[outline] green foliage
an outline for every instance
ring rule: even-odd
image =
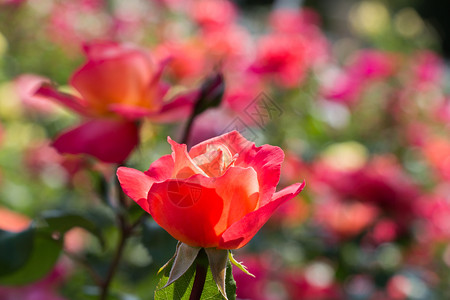
[[[31,227],[29,229],[16,233],[0,230],[0,277],[11,273],[17,270],[23,266],[26,262],[29,257],[30,257],[33,243],[33,237],[34,231]]]
[[[196,271],[195,262],[188,270],[185,274],[172,284],[165,288],[163,288],[169,279],[169,275],[173,262],[173,261],[166,266],[160,280],[155,292],[155,300],[170,300],[174,299],[185,300],[189,299],[193,285]],[[208,268],[206,279],[201,299],[216,300],[222,300],[223,298],[212,276],[211,270]],[[232,267],[230,262],[228,261],[226,275],[226,292],[229,300],[236,300],[236,283],[233,278],[232,273]]]
[[[88,218],[80,214],[63,211],[52,210],[54,211],[48,211],[43,214],[43,219],[46,223],[51,231],[58,232],[63,235],[64,234],[71,229],[75,227],[83,228],[97,237],[103,248],[104,246],[104,240],[100,230],[94,222]]]
[[[6,232],[4,231],[0,233],[0,264],[2,267],[1,271],[0,282],[1,285],[24,285],[37,280],[45,276],[54,266],[58,258],[63,246],[63,240],[53,237],[47,229],[43,230],[32,226],[24,231],[17,233]],[[11,259],[11,263],[6,263]],[[3,266],[7,266],[4,270]]]

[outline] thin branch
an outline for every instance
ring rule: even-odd
[[[101,286],[103,285],[103,281],[102,279],[95,269],[93,269],[87,261],[83,258],[77,255],[66,250],[63,250],[63,254],[76,263],[84,267],[86,270],[90,275],[94,281],[96,285]]]

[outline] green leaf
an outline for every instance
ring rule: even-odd
[[[24,265],[28,259],[30,257],[33,243],[33,235],[34,231],[30,228],[29,229],[16,233],[17,232],[12,232],[0,230],[0,277],[11,273],[15,271]]]
[[[20,268],[13,272],[0,276],[0,285],[24,285],[37,280],[45,276],[51,271],[58,259],[63,246],[63,239],[55,239],[46,231],[42,231],[35,228],[31,228],[27,230],[32,231],[31,238],[32,244],[30,248],[31,252],[26,261]]]
[[[104,247],[104,240],[102,235],[99,229],[95,223],[83,215],[71,212],[59,211],[53,210],[55,211],[48,211],[43,214],[43,219],[46,223],[48,225],[48,229],[55,232],[58,232],[63,235],[68,231],[76,227],[82,228],[86,230],[98,238],[102,247]]]
[[[196,267],[196,262],[177,280],[172,284],[165,288],[163,288],[168,281],[171,268],[172,269],[173,259],[166,268],[165,268],[155,292],[154,300],[174,300],[172,299],[188,300],[191,292],[195,277]],[[201,297],[202,300],[222,300],[224,299],[219,290],[213,278],[211,271],[208,267],[204,288]],[[228,300],[236,300],[236,284],[232,275],[232,267],[230,262],[227,263],[226,278],[226,291]]]
[[[225,284],[226,288],[226,292],[228,299],[229,300],[235,300],[236,298],[236,282],[234,279],[232,272],[232,265],[229,260],[227,264],[226,276],[226,280]]]
[[[185,299],[189,299],[190,294],[189,292],[192,288],[195,272],[195,264],[190,267],[178,280],[171,285],[165,288],[164,287],[168,282],[173,263],[173,259],[167,266],[164,270],[163,276],[161,278],[159,283],[156,288],[155,295],[155,300],[167,300],[178,299],[182,300]]]
[[[251,273],[249,272],[246,266],[244,266],[242,262],[240,262],[236,261],[231,251],[229,251],[228,254],[229,260],[242,271],[246,274],[252,277],[256,277]]]

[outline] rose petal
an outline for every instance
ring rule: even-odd
[[[144,173],[134,169],[125,167],[120,167],[117,171],[117,176],[121,186],[126,195],[132,199],[147,212],[149,213],[149,207],[148,203],[147,198],[148,193],[151,187],[154,182],[154,178],[148,176]]]
[[[201,174],[207,177],[204,171],[196,165],[188,154],[186,145],[182,144],[178,144],[169,137],[168,136],[168,141],[171,145],[172,149],[172,157],[174,162],[174,166],[173,173],[171,177],[180,179],[189,177],[196,174]]]
[[[170,178],[173,172],[174,167],[174,163],[171,155],[165,155],[160,158],[151,164],[148,170],[144,172],[147,175],[155,179],[155,181],[163,181]]]
[[[35,93],[34,95],[51,99],[51,100],[55,100],[61,104],[62,104],[76,112],[82,115],[86,116],[88,115],[86,103],[81,99],[77,97],[64,93],[60,92],[50,85],[51,84],[44,83]]]
[[[60,153],[79,154],[89,154],[105,162],[114,163],[122,163],[128,156],[138,143],[139,138],[138,133],[138,129],[134,123],[120,120],[100,119],[89,121],[79,126],[65,132],[58,136],[53,145]]]
[[[206,152],[208,144],[218,143],[227,147],[233,156],[238,155],[235,166],[248,167],[252,167],[258,175],[258,179],[260,187],[260,205],[262,206],[269,202],[274,192],[279,181],[281,170],[281,165],[284,159],[284,154],[282,149],[278,147],[269,145],[264,145],[260,147],[256,147],[254,143],[245,139],[238,131],[233,131],[217,137],[207,140],[193,147],[189,152],[190,157],[195,157]]]
[[[129,51],[124,51],[118,55],[112,55],[102,59],[90,60],[83,66],[75,72],[71,79],[70,83],[79,91],[82,96],[96,112],[102,114],[107,113],[111,104],[123,104],[139,106],[143,106],[152,110],[157,110],[161,109],[146,99],[147,87],[152,78],[152,72],[153,66],[148,56],[143,52],[129,48]]]
[[[236,131],[231,131],[233,132],[226,133],[222,135],[205,141],[193,146],[189,152],[189,154],[192,158],[198,156],[207,151],[207,144],[221,144],[227,147],[230,151],[232,155],[239,154],[249,151],[254,144],[253,142],[249,141],[243,137],[240,133]]]
[[[225,231],[230,226],[244,217],[244,216],[258,208],[259,200],[259,187],[257,175],[254,169],[250,168],[233,167],[228,169],[224,175],[215,179],[214,184],[217,194],[221,197],[224,204],[222,216],[220,222],[215,227],[216,232],[219,234]]]
[[[133,49],[131,46],[124,46],[124,45],[114,41],[102,40],[103,41],[99,41],[87,42],[82,45],[84,51],[87,57],[91,60],[101,60],[106,58],[117,57]]]
[[[170,179],[163,182],[153,184],[148,195],[148,199],[150,212],[156,222],[176,239],[193,247],[216,247],[219,241],[219,237],[214,228],[220,219],[223,209],[223,202],[214,189],[206,186],[211,186],[211,179],[200,175],[196,175],[190,178],[182,180]]]
[[[199,91],[194,91],[185,94],[179,95],[163,105],[160,111],[149,116],[151,120],[156,122],[165,123],[174,122],[186,119],[191,113],[193,108],[194,103],[198,96]]]
[[[113,104],[108,107],[110,112],[111,111],[118,114],[126,119],[131,120],[137,120],[150,115],[153,113],[152,111],[143,107],[134,106],[130,105],[122,104]]]
[[[247,244],[259,230],[267,221],[273,213],[280,205],[296,196],[304,187],[305,183],[297,183],[286,188],[277,193],[274,194],[272,199],[269,203],[255,211],[248,214],[243,218],[229,227],[223,234],[220,241],[219,248],[224,249],[235,249],[240,248]]]
[[[250,166],[255,169],[255,170],[258,175],[258,179],[260,187],[260,205],[263,206],[269,202],[276,189],[276,187],[279,181],[281,173],[281,165],[284,159],[284,153],[282,149],[278,147],[269,145],[263,145],[260,147],[253,146],[249,151],[241,153],[241,154],[236,161],[235,166]]]
[[[148,170],[144,172],[139,171],[131,168],[121,167],[117,170],[117,175],[122,188],[127,196],[128,196],[132,199],[146,211],[149,212],[149,207],[147,199],[148,193],[153,183],[163,181],[170,178],[173,171],[173,161],[171,155],[165,155],[160,158],[151,164]]]

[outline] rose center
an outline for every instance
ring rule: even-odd
[[[229,149],[225,145],[218,143],[213,144],[208,144],[204,153],[193,158],[194,163],[199,167],[210,177],[218,177],[222,175],[229,167],[233,166],[236,159],[237,158],[233,157]]]

